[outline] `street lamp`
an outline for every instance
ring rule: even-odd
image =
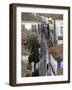
[[[47,27],[48,33],[48,49],[49,51],[49,49],[51,45],[51,41],[50,30],[51,29],[50,24],[52,24],[52,22],[53,22],[51,17],[49,18],[48,19],[48,23]],[[50,65],[50,58],[51,60],[50,56],[50,52],[48,51],[49,52],[49,60],[47,66],[47,71],[48,75],[51,75],[51,65],[50,67],[51,63]]]
[[[49,33],[51,34],[49,38],[49,39],[53,39],[51,41],[53,45],[56,44],[56,37],[55,24],[55,20],[50,17],[49,16],[48,21]],[[51,35],[52,35],[52,36],[51,37]]]
[[[52,18],[50,16],[48,19],[48,23],[51,24],[52,24]]]

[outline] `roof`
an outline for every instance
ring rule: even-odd
[[[63,14],[54,14],[42,13],[35,13],[37,14],[33,13],[28,13],[22,12],[21,16],[21,20],[24,21],[32,21],[41,22],[41,17],[39,16],[44,16],[48,18],[50,17],[55,20],[63,20]]]
[[[63,45],[56,45],[58,46],[53,46],[49,48],[49,50],[52,55],[56,61],[62,61],[63,59]]]
[[[52,14],[48,13],[50,14],[46,13],[42,13],[38,15],[42,15],[49,18],[49,17],[55,20],[63,20],[63,14],[54,14],[50,13]]]
[[[41,22],[41,19],[35,15],[31,13],[26,13],[22,12],[21,16],[21,20],[24,21],[32,21]]]

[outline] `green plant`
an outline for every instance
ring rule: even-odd
[[[34,64],[34,72],[36,69],[36,63],[39,62],[40,58],[39,60],[39,51],[40,45],[37,39],[37,37],[34,37],[30,38],[27,42],[27,47],[29,50],[30,51],[29,62],[30,64],[33,60]]]

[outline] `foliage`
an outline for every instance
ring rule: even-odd
[[[29,59],[30,64],[32,61],[35,63],[39,62],[39,51],[40,45],[37,39],[37,37],[34,37],[30,38],[27,42],[27,47],[29,50],[31,54],[30,53]]]

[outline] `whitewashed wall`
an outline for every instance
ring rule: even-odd
[[[22,22],[21,24],[26,26],[24,27],[28,30],[31,30],[32,29],[32,25],[36,25],[36,29],[38,30],[38,24],[41,24],[38,22]],[[38,31],[37,30],[37,32],[38,32]]]

